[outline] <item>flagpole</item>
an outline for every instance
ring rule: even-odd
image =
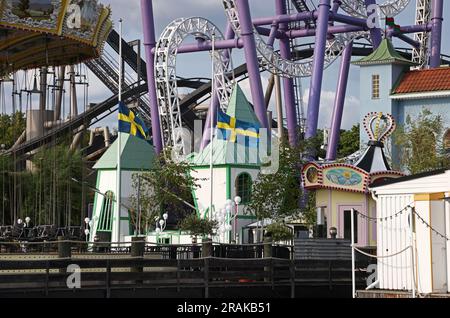
[[[213,190],[214,186],[213,169],[213,155],[214,145],[213,141],[214,135],[214,127],[215,111],[213,105],[215,103],[211,103],[210,137],[210,179],[210,219],[214,218],[213,217],[213,199],[214,194]],[[215,81],[214,66],[212,68],[212,86],[211,84],[212,91],[211,98],[214,99],[215,97]],[[213,30],[212,37],[212,59],[214,59],[215,45],[215,33]],[[212,65],[214,65],[213,61]]]
[[[115,232],[116,234],[114,238],[116,242],[120,242],[121,238],[120,234],[121,216],[121,133],[119,128],[118,130],[117,167],[116,179],[117,187],[117,200],[116,213],[115,217],[117,222],[115,222],[116,226]],[[122,79],[123,72],[122,53],[123,21],[121,17],[119,20],[119,82],[118,97],[119,105],[122,100],[122,84],[123,78]]]

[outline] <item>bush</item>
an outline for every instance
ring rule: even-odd
[[[288,241],[293,239],[293,234],[290,228],[285,225],[281,223],[274,223],[267,226],[266,231],[266,235],[271,237],[273,242],[277,242]]]
[[[190,232],[192,237],[203,236],[212,236],[218,228],[218,222],[214,220],[204,219],[199,218],[197,214],[191,214],[180,222],[179,221],[178,227],[179,225],[180,230]]]

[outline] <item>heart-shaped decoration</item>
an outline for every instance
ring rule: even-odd
[[[393,133],[396,127],[396,123],[394,117],[390,114],[386,114],[373,112],[366,115],[363,121],[364,128],[366,131],[371,141],[385,142],[388,137]]]

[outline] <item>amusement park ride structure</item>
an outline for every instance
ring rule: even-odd
[[[75,135],[88,128],[117,109],[119,77],[119,66],[113,54],[118,53],[120,40],[122,43],[124,68],[134,74],[124,74],[123,99],[128,104],[134,103],[135,109],[151,127],[153,143],[158,154],[164,147],[171,146],[185,153],[182,137],[183,129],[193,130],[195,120],[201,119],[194,107],[211,96],[209,111],[203,126],[210,127],[212,114],[219,108],[225,112],[236,81],[248,78],[250,83],[251,100],[256,114],[263,128],[275,125],[268,121],[267,108],[274,86],[279,86],[277,100],[280,105],[283,94],[284,110],[279,110],[278,119],[286,118],[290,144],[297,144],[299,127],[307,140],[317,133],[324,70],[341,57],[340,66],[326,160],[336,160],[336,150],[338,146],[351,58],[356,55],[367,55],[377,48],[383,37],[395,37],[411,46],[401,54],[416,63],[419,68],[438,68],[441,64],[441,46],[443,11],[443,0],[416,0],[416,24],[382,29],[380,24],[370,25],[372,5],[378,4],[381,14],[380,21],[387,17],[395,17],[413,1],[407,0],[387,0],[382,2],[374,0],[275,0],[276,15],[266,17],[252,18],[249,0],[217,0],[223,7],[228,23],[224,34],[210,21],[201,17],[176,19],[167,26],[157,40],[155,32],[153,5],[151,0],[141,0],[145,54],[146,63],[134,49],[135,43],[129,43],[120,38],[108,22],[98,31],[95,44],[88,57],[79,53],[78,60],[71,57],[70,61],[41,59],[25,65],[20,69],[41,69],[41,78],[46,79],[47,67],[53,67],[56,82],[64,82],[64,69],[56,66],[74,63],[85,63],[92,73],[98,77],[112,93],[112,97],[98,104],[91,105],[81,114],[74,114],[66,120],[53,116],[58,125],[46,127],[43,132],[32,138],[20,138],[14,147],[4,153],[19,156],[28,154],[58,137],[71,133]],[[176,67],[177,55],[212,50],[213,81],[179,78]],[[310,78],[310,86],[307,113],[303,114],[301,83],[300,78]],[[36,33],[55,38],[71,31],[63,27],[64,17],[53,33],[47,30],[37,30]],[[230,52],[235,49],[244,49],[245,64],[234,68]],[[268,91],[264,93],[261,77],[261,71],[269,71],[272,75]],[[9,27],[7,19],[8,15],[3,15],[0,22],[3,34]],[[313,44],[298,44],[297,40],[314,36]],[[188,95],[181,97],[178,87],[193,89]],[[209,143],[210,135],[207,131],[203,136],[202,149]],[[44,93],[50,86],[43,79],[40,91]],[[102,14],[102,21],[109,21],[109,11]],[[103,50],[102,36],[109,47]],[[188,38],[195,42],[185,43]]]

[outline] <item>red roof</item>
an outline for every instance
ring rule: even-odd
[[[441,68],[424,70],[417,70],[406,72],[396,89],[394,90],[393,94],[418,93],[422,92],[445,91],[450,90],[450,67]]]

